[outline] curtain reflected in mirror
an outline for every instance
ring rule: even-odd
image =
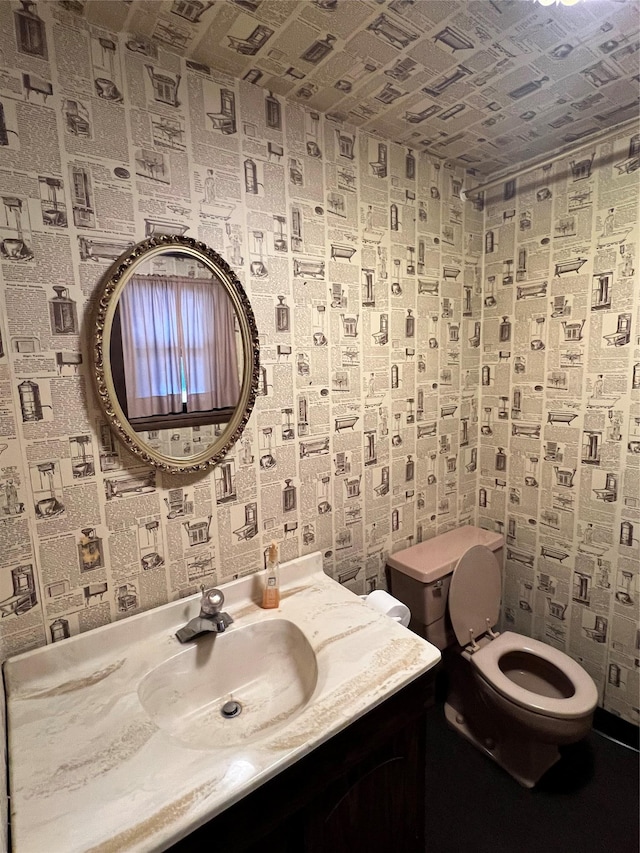
[[[143,419],[174,414],[210,413],[219,421],[228,419],[229,413],[236,406],[240,390],[234,310],[231,301],[221,285],[211,279],[155,276],[133,276],[123,292],[119,302],[125,386],[126,411],[134,429],[147,429],[154,426]]]

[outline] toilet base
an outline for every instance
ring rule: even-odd
[[[525,788],[533,788],[540,779],[561,757],[557,745],[542,742],[523,736],[521,731],[515,736],[491,726],[489,732],[480,734],[476,727],[471,728],[467,718],[447,701],[445,705],[445,717],[450,727],[456,731],[492,759]]]

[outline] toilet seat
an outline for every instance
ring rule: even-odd
[[[597,689],[593,681],[579,664],[563,652],[543,642],[511,632],[505,632],[476,652],[471,657],[471,662],[477,673],[492,687],[510,701],[530,711],[546,716],[567,719],[573,719],[592,713],[597,703]],[[539,694],[520,686],[510,679],[500,668],[500,661],[508,652],[520,652],[537,657],[557,668],[571,683],[575,692],[570,698],[554,698]]]
[[[533,713],[568,720],[582,717],[592,712],[597,704],[597,689],[592,679],[579,664],[563,652],[545,643],[511,632],[496,636],[489,630],[498,623],[501,592],[501,570],[493,552],[483,545],[475,545],[467,550],[454,569],[449,591],[449,613],[457,642],[471,652],[470,659],[475,671],[489,685],[509,701]],[[509,652],[532,656],[556,669],[572,686],[574,694],[567,698],[551,697],[519,685],[505,674],[499,664]],[[479,648],[474,642],[487,633],[491,639]]]

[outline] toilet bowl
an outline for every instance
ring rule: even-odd
[[[500,634],[493,630],[499,619],[503,536],[469,526],[439,536],[387,558],[393,595],[409,606],[413,619],[411,627],[441,649],[450,648],[446,656],[449,685],[444,715],[451,726],[497,762],[525,787],[532,787],[560,757],[558,745],[579,741],[589,732],[598,697],[595,684],[586,671],[568,655],[547,644],[510,631]]]

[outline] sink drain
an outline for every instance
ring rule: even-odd
[[[242,707],[240,703],[234,700],[232,700],[227,702],[222,706],[221,711],[221,715],[226,718],[232,718],[238,716],[242,711]]]

